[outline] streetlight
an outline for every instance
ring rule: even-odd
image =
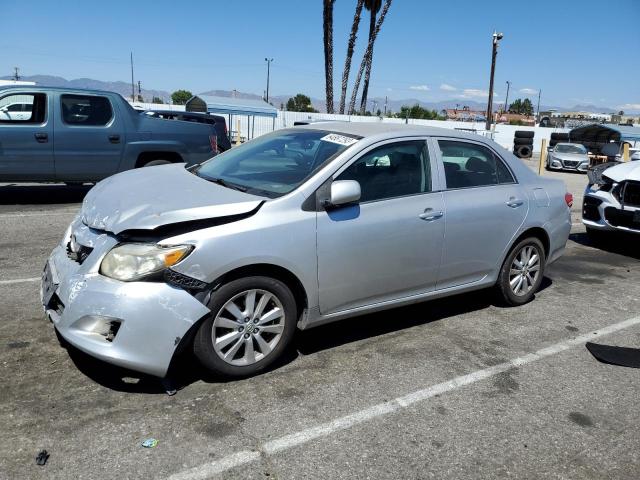
[[[490,131],[492,120],[493,89],[495,68],[498,44],[501,39],[505,36],[501,33],[497,33],[494,29],[494,33],[492,35],[492,61],[491,66],[490,81],[488,101],[486,120],[486,124],[485,129]]]
[[[269,100],[269,90],[270,70],[270,64],[273,60],[273,58],[269,59],[270,58],[264,58],[267,63],[267,76],[266,95],[266,101],[268,104]]]

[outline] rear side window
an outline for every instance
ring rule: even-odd
[[[68,95],[66,94],[61,96],[61,106],[62,118],[64,122],[70,125],[89,126],[105,126],[110,121],[113,116],[113,112],[110,101],[105,97],[100,96]]]
[[[46,94],[42,93],[16,93],[6,95],[0,98],[0,123],[31,124],[39,124],[44,122],[46,110]]]
[[[447,188],[450,189],[476,187],[510,183],[515,183],[513,176],[503,161],[488,148],[474,143],[444,140],[438,141],[444,166]]]

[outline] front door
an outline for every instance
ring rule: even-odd
[[[366,151],[335,177],[335,180],[356,180],[360,183],[362,194],[359,204],[317,212],[317,249],[320,310],[323,315],[431,291],[435,288],[440,261],[444,230],[442,194],[432,189],[432,166],[425,139],[387,143]]]
[[[53,123],[49,113],[50,107],[47,95],[43,93],[31,92],[13,92],[0,96],[0,181],[54,181],[53,138]]]
[[[524,221],[528,211],[528,199],[524,190],[517,182],[512,172],[498,155],[485,145],[470,141],[439,139],[435,141],[446,183],[444,194],[445,210],[445,241],[437,289],[442,289],[480,281],[501,267],[502,257]]]
[[[57,100],[58,105],[55,128],[55,142],[54,151],[56,178],[61,181],[84,181],[99,180],[113,174],[118,171],[125,139],[123,122],[121,116],[108,97],[99,95],[60,94]]]

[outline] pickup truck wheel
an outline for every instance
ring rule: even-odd
[[[542,281],[546,260],[544,248],[540,240],[534,237],[524,239],[514,246],[503,263],[496,286],[502,300],[509,306],[518,306],[529,302],[534,296]]]
[[[166,165],[171,163],[173,163],[167,160],[158,159],[156,160],[152,160],[142,165],[142,167],[146,167],[162,165]]]
[[[246,377],[260,372],[280,357],[290,343],[295,332],[297,321],[296,301],[290,289],[282,282],[273,278],[261,276],[252,276],[231,281],[214,292],[208,304],[211,314],[202,322],[193,342],[194,354],[203,365],[213,373],[226,377]]]

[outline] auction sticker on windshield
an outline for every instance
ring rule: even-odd
[[[337,134],[329,134],[319,139],[322,141],[326,141],[343,145],[348,146],[354,144],[359,140],[353,138]]]

